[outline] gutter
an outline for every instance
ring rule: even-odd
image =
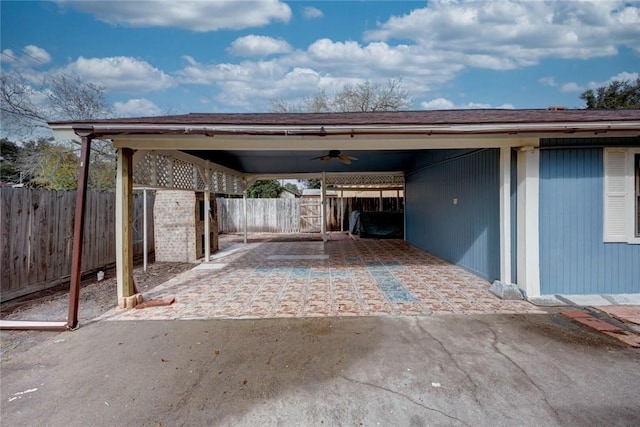
[[[189,135],[214,137],[218,135],[231,136],[348,136],[388,136],[392,135],[405,136],[440,136],[509,135],[532,136],[551,134],[572,134],[581,133],[600,134],[612,132],[635,133],[640,137],[640,122],[595,122],[589,123],[538,124],[534,123],[511,125],[463,125],[441,126],[313,126],[294,127],[288,126],[245,126],[241,127],[225,125],[219,126],[147,125],[114,124],[110,125],[65,124],[52,123],[51,127],[54,133],[61,135],[68,132],[86,132],[88,126],[92,131],[95,138],[109,138],[126,135]]]

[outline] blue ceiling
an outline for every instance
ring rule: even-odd
[[[335,158],[326,163],[314,158],[326,155],[329,150],[317,151],[299,151],[277,150],[266,151],[234,150],[222,150],[206,151],[188,150],[187,153],[233,169],[243,173],[254,174],[286,174],[332,172],[376,172],[407,171],[412,169],[417,155],[422,150],[370,150],[366,151],[352,150],[342,150],[343,154],[358,158],[348,165],[342,163]]]

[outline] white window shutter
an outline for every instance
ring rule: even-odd
[[[604,242],[627,242],[626,227],[626,161],[627,151],[624,149],[604,148]]]

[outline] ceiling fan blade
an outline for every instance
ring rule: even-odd
[[[346,155],[342,155],[345,157],[351,160],[358,160],[358,158],[353,156]]]
[[[322,163],[328,163],[331,159],[331,157],[329,156],[323,156],[318,159],[320,159]]]
[[[345,164],[351,164],[351,160],[347,157],[349,156],[339,156],[338,159],[341,162]]]

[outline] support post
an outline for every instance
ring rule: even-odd
[[[518,152],[517,163],[518,170],[517,207],[517,284],[525,293],[527,297],[536,297],[540,295],[539,248],[539,170],[540,153],[539,149],[528,147]]]
[[[205,261],[210,261],[211,252],[210,231],[210,223],[211,211],[210,207],[211,203],[210,196],[210,188],[209,184],[210,178],[209,170],[208,167],[205,171],[205,180],[204,203],[204,251]]]
[[[67,328],[72,329],[77,328],[78,323],[79,296],[82,262],[82,255],[84,224],[84,213],[86,204],[87,186],[91,144],[91,134],[80,135],[82,139],[79,169],[78,184],[74,217],[74,228],[70,287],[69,300],[69,307],[67,321]]]
[[[327,242],[326,223],[326,172],[322,172],[321,185],[321,231],[323,242]]]
[[[122,308],[131,308],[143,300],[135,294],[133,278],[133,236],[131,224],[133,183],[132,176],[132,150],[128,148],[118,148],[116,190],[116,270],[118,305]]]
[[[383,212],[383,190],[379,190],[379,207],[378,211],[381,212]]]
[[[342,190],[341,189],[340,196],[340,215],[341,229],[340,227],[341,232],[344,232],[344,216],[345,210],[344,203],[344,199],[343,195],[344,191]]]
[[[406,242],[407,238],[407,210],[406,212],[407,202],[406,181],[406,176],[403,180],[403,191],[402,189],[403,195],[403,220],[404,224],[403,231],[403,238]]]
[[[500,174],[500,193],[499,198],[500,220],[500,280],[495,281],[491,286],[490,291],[502,299],[522,299],[522,295],[517,285],[512,283],[511,260],[512,260],[511,239],[511,147],[504,147],[500,149],[500,158],[499,162]]]
[[[244,244],[248,243],[247,218],[248,214],[247,199],[247,192],[246,187],[243,191],[243,226],[244,240]]]
[[[148,265],[148,227],[147,204],[147,188],[144,188],[143,191],[143,269],[146,273]]]

